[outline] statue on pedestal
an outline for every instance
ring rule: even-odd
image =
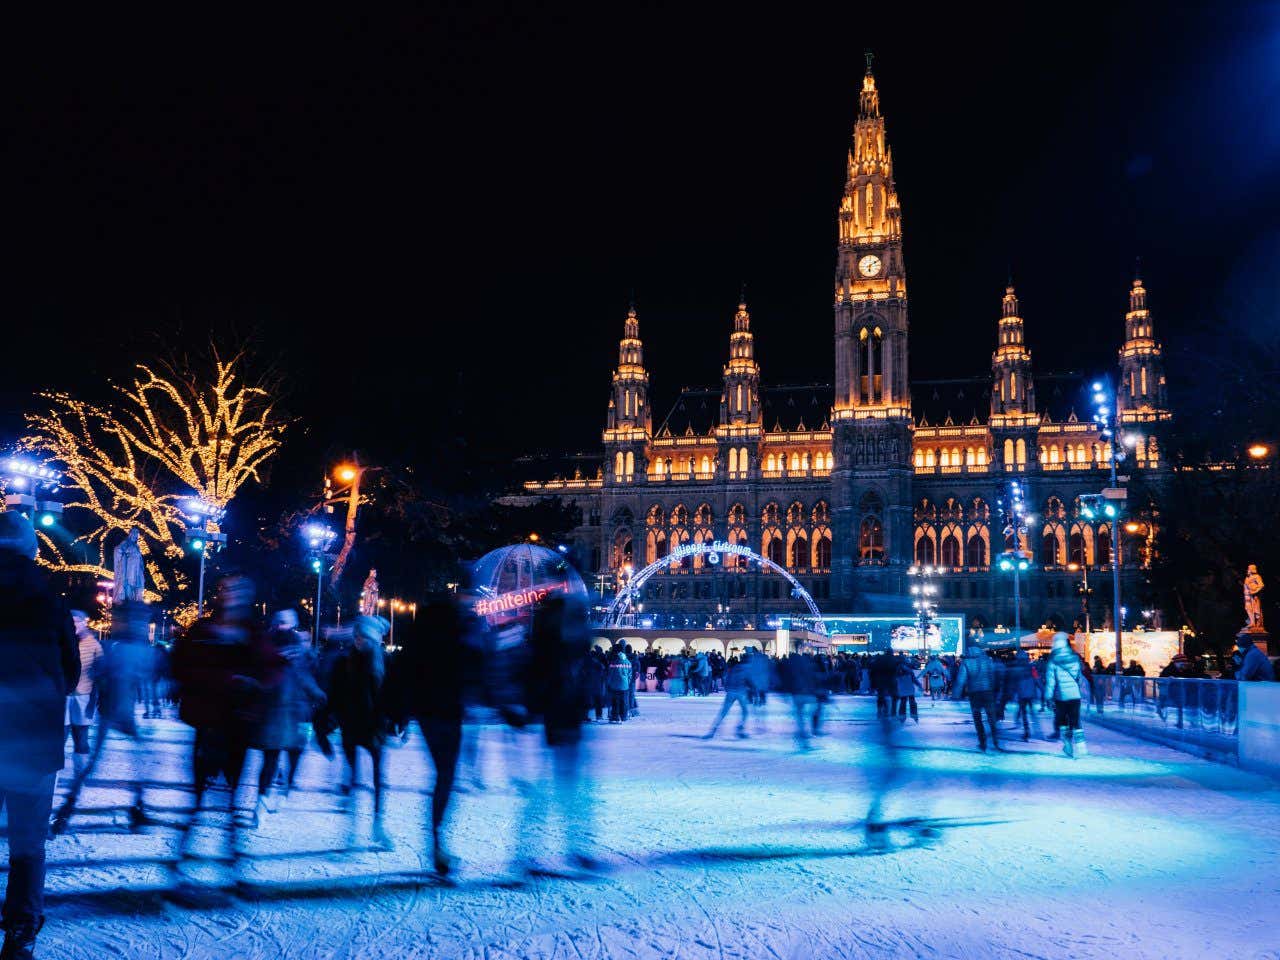
[[[360,596],[359,611],[362,615],[372,616],[377,615],[380,590],[376,574],[376,569],[371,569],[362,587]]]
[[[144,601],[145,585],[145,569],[142,554],[138,544],[140,533],[135,527],[122,542],[116,546],[113,552],[113,565],[112,603],[117,605],[134,601],[140,602]]]
[[[1265,632],[1261,602],[1261,594],[1265,587],[1256,565],[1250,564],[1243,582],[1243,597],[1247,620],[1244,631],[1261,633]]]

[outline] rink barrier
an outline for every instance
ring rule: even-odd
[[[1240,764],[1240,704],[1237,682],[1207,679],[1095,676],[1092,682],[1092,694],[1085,710],[1091,722],[1144,739],[1170,746],[1218,762]]]

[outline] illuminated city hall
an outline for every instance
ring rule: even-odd
[[[683,391],[665,416],[654,418],[639,318],[633,307],[625,318],[603,435],[602,461],[570,479],[527,482],[525,496],[561,496],[581,519],[569,538],[585,578],[609,598],[638,570],[684,545],[717,541],[745,545],[792,574],[826,613],[911,613],[908,569],[914,564],[936,567],[939,613],[965,615],[970,629],[1008,627],[1014,623],[1013,582],[992,560],[1019,541],[1031,564],[1020,583],[1024,629],[1051,622],[1067,628],[1083,618],[1081,579],[1097,576],[1089,606],[1095,629],[1110,619],[1111,564],[1120,562],[1126,604],[1140,605],[1154,551],[1159,495],[1167,467],[1161,447],[1170,420],[1161,354],[1142,281],[1135,276],[1122,314],[1123,291],[1117,291],[1118,364],[1110,372],[1126,458],[1118,466],[1129,493],[1121,520],[1089,515],[1078,499],[1110,486],[1111,443],[1093,417],[1089,385],[1081,376],[1036,373],[1012,281],[991,305],[992,365],[989,374],[913,383],[908,379],[909,307],[903,221],[879,93],[868,63],[836,223],[833,386],[763,387],[747,304],[740,303],[732,319],[721,383],[714,389]],[[713,563],[697,553],[675,559],[643,584],[643,612],[700,625],[724,614],[746,621],[805,609],[788,578],[734,554]],[[1030,518],[1019,536],[1006,514],[1011,482],[1018,482]]]

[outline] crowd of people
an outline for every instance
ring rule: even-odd
[[[335,788],[358,823],[353,797],[363,756],[368,756],[373,803],[368,826],[373,847],[392,846],[385,824],[384,751],[417,724],[434,769],[429,818],[430,862],[441,879],[454,872],[445,827],[461,764],[479,776],[464,722],[478,710],[498,719],[522,745],[522,808],[512,869],[516,877],[554,873],[544,835],[554,814],[563,829],[561,851],[570,869],[595,871],[590,788],[582,773],[584,723],[622,723],[639,716],[638,688],[693,698],[724,694],[707,739],[737,710],[736,737],[763,731],[766,704],[776,693],[789,701],[797,748],[811,750],[835,694],[875,696],[877,723],[871,741],[887,759],[874,767],[868,841],[883,844],[880,804],[896,776],[900,731],[919,720],[919,698],[968,700],[980,750],[1001,749],[999,724],[1011,704],[1025,741],[1043,712],[1054,712],[1049,739],[1060,739],[1068,757],[1086,753],[1080,708],[1109,669],[1099,659],[1091,668],[1072,648],[1066,634],[1055,635],[1051,651],[1033,660],[1024,650],[1003,661],[975,647],[961,658],[887,651],[872,654],[796,653],[774,658],[756,650],[640,654],[624,643],[595,649],[583,603],[553,593],[520,623],[495,624],[474,615],[465,595],[433,597],[397,635],[397,653],[386,652],[387,620],[363,614],[315,646],[291,609],[278,610],[262,623],[250,580],[233,574],[220,580],[210,611],[165,648],[150,641],[150,611],[136,599],[115,604],[106,642],[96,635],[85,612],[68,609],[34,561],[36,541],[30,522],[14,512],[0,512],[0,639],[7,665],[0,677],[0,798],[7,810],[10,866],[2,921],[6,939],[0,959],[30,957],[43,920],[45,840],[77,828],[83,790],[112,743],[126,743],[111,759],[130,789],[129,829],[154,825],[146,804],[146,752],[138,719],[174,712],[192,731],[187,779],[194,801],[180,823],[172,895],[196,906],[213,903],[221,896],[192,877],[197,826],[217,825],[224,844],[216,860],[234,866],[244,851],[244,838],[287,803],[308,744],[336,762],[340,748],[344,775]],[[1237,670],[1240,679],[1270,679],[1270,661],[1242,642]],[[261,755],[256,783],[242,783],[251,750]],[[253,795],[251,808],[237,807],[237,790]],[[58,792],[69,740],[71,769]],[[1186,658],[1176,658],[1167,673],[1181,676]],[[1142,676],[1132,663],[1125,676]]]

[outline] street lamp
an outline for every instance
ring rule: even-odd
[[[1015,616],[1015,644],[1020,648],[1021,640],[1021,594],[1020,583],[1021,575],[1030,569],[1030,553],[1022,548],[1026,538],[1027,526],[1034,516],[1026,512],[1021,486],[1018,481],[1011,481],[1008,508],[1004,510],[1006,523],[1002,533],[1006,540],[1012,539],[1013,546],[1003,551],[997,564],[999,570],[1013,573]],[[998,505],[1003,506],[1003,500],[998,500]]]
[[[1120,427],[1118,405],[1109,381],[1099,380],[1092,383],[1093,395],[1096,411],[1093,419],[1099,426],[1101,435],[1110,445],[1110,487],[1094,502],[1099,502],[1105,516],[1111,521],[1111,558],[1113,586],[1113,618],[1115,629],[1115,654],[1114,671],[1119,676],[1122,672],[1122,626],[1120,574],[1119,566],[1122,544],[1115,521],[1119,511],[1110,499],[1124,499],[1125,491],[1119,489],[1117,475],[1117,462],[1125,458],[1125,453],[1118,440],[1117,433]]]
[[[336,535],[335,531],[326,525],[318,522],[310,522],[303,527],[302,533],[307,543],[310,565],[317,578],[317,586],[315,606],[313,617],[313,630],[314,642],[318,647],[320,636],[320,630],[324,561],[327,550]]]
[[[933,584],[931,579],[934,575],[942,573],[942,568],[931,565],[911,565],[906,572],[917,581],[912,583],[909,589],[913,599],[913,606],[917,614],[918,635],[920,639],[923,654],[928,657],[928,630],[936,612],[936,601],[937,587]]]
[[[220,525],[225,515],[225,508],[214,503],[210,503],[197,497],[190,497],[183,500],[180,507],[180,513],[187,529],[186,541],[189,547],[199,553],[200,559],[198,586],[198,617],[204,617],[204,587],[207,558],[212,553],[222,549],[226,542],[226,535],[220,531]]]
[[[1091,633],[1090,613],[1088,601],[1092,591],[1089,585],[1087,564],[1071,562],[1066,569],[1070,571],[1081,571],[1083,578],[1081,583],[1077,585],[1077,591],[1081,597],[1082,610],[1086,635]]]
[[[1252,444],[1247,448],[1247,452],[1250,457],[1255,460],[1261,460],[1266,459],[1269,455],[1272,449],[1266,444],[1261,442]]]

